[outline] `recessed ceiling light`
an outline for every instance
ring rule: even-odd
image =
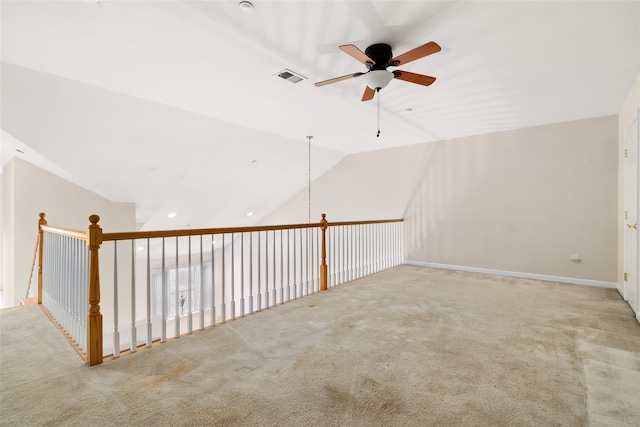
[[[253,8],[253,4],[248,1],[241,1],[239,4],[239,8],[243,11],[248,12],[252,11]]]
[[[144,249],[144,247],[142,246],[138,246],[137,249],[137,251],[143,251]]]
[[[168,215],[169,218],[173,218],[176,217],[177,214],[174,212],[170,212]]]
[[[248,212],[246,216],[249,217],[251,217],[253,214],[253,212]]]

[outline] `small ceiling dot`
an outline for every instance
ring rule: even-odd
[[[252,11],[253,7],[253,5],[251,2],[247,1],[241,1],[239,4],[239,8],[243,11],[248,12]]]

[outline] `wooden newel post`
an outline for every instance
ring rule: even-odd
[[[43,276],[42,278],[43,270],[42,272],[43,260],[43,254],[44,244],[43,235],[44,233],[42,227],[47,225],[47,222],[45,218],[45,213],[39,213],[38,230],[39,235],[38,246],[38,293],[37,300],[38,304],[42,304]]]
[[[87,363],[91,366],[103,363],[103,320],[100,311],[100,286],[99,263],[99,249],[102,242],[102,228],[97,224],[100,219],[98,215],[91,215],[89,218],[90,224],[87,231],[87,243],[90,257],[89,274],[89,289],[88,296],[89,310],[87,320]]]
[[[321,221],[322,239],[322,248],[320,272],[320,290],[323,291],[328,289],[328,268],[326,262],[326,235],[327,225],[326,214],[323,213]]]

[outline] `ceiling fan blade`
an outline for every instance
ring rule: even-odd
[[[362,99],[362,101],[367,101],[373,99],[373,98],[375,94],[375,90],[371,88],[368,86],[366,86]]]
[[[428,86],[432,84],[436,79],[435,77],[428,76],[420,74],[413,73],[400,70],[394,70],[394,77],[401,80],[419,84],[424,86]]]
[[[368,61],[369,62],[375,65],[375,61],[374,61],[357,47],[352,44],[343,45],[339,46],[339,49],[348,54],[360,62],[366,65]]]
[[[315,86],[319,87],[325,85],[334,83],[363,75],[365,73],[359,72],[358,73],[354,73],[339,77],[334,78],[327,80],[315,83]]]
[[[430,42],[425,44],[407,52],[396,57],[391,59],[390,64],[395,65],[401,65],[421,58],[435,53],[440,51],[441,47],[437,43],[433,42]]]

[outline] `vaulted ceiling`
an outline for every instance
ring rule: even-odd
[[[492,2],[480,1],[254,1],[251,13],[240,9],[237,1],[4,1],[0,2],[2,47],[2,164],[16,154],[114,201],[136,203],[138,220],[143,229],[248,225],[257,222],[308,185],[308,135],[312,135],[311,178],[319,177],[348,154],[616,113],[640,71],[640,2],[607,1]],[[405,70],[438,78],[429,88],[395,79],[373,101],[361,102],[365,81],[360,77],[321,87],[312,83],[367,69],[337,46],[352,43],[362,50],[374,43],[388,43],[396,56],[430,41],[436,41],[443,50],[400,67]],[[276,76],[286,68],[306,78],[295,84]],[[376,136],[379,104],[381,137]],[[179,215],[172,220],[166,217],[171,210]]]

